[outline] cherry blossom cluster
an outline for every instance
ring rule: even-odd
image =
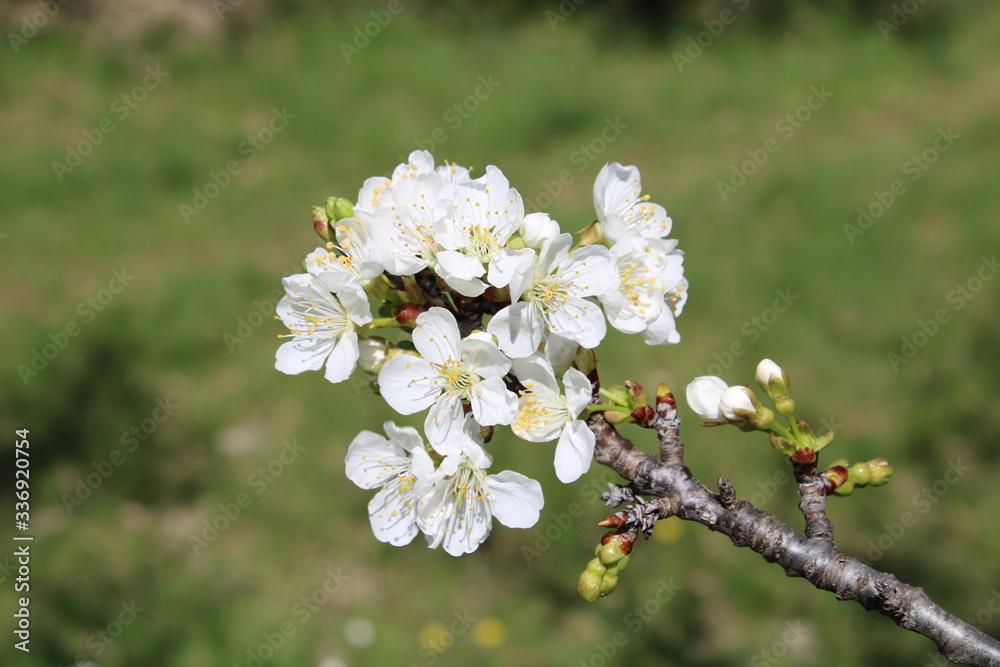
[[[377,539],[395,545],[408,544],[421,532],[430,546],[457,556],[474,551],[490,534],[493,518],[509,527],[531,527],[537,520],[544,501],[539,483],[513,471],[486,474],[493,460],[486,448],[496,426],[509,426],[516,436],[530,442],[555,442],[555,475],[564,483],[574,482],[589,469],[596,440],[584,421],[597,396],[593,349],[605,338],[608,323],[620,332],[640,334],[649,345],[675,344],[681,339],[674,323],[688,297],[681,250],[669,235],[673,223],[663,208],[642,195],[638,168],[608,163],[595,179],[593,195],[597,218],[574,236],[543,212],[525,213],[521,196],[497,167],[489,165],[480,178],[453,164],[435,165],[430,152],[416,151],[388,177],[366,179],[356,199],[330,198],[324,207],[313,207],[314,226],[326,243],[306,256],[303,272],[283,279],[287,295],[277,306],[277,314],[290,332],[276,353],[276,369],[290,375],[323,368],[327,381],[339,383],[358,373],[402,416],[426,412],[422,432],[387,421],[383,435],[364,430],[351,442],[346,459],[347,477],[361,488],[379,489],[369,506],[370,523]]]

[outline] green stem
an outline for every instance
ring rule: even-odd
[[[591,404],[587,406],[588,411],[588,415],[600,411],[611,411],[626,414],[631,414],[632,411],[629,408],[615,404]]]
[[[392,327],[397,327],[401,326],[394,317],[386,317],[384,318],[376,318],[371,322],[358,328],[358,333],[363,335],[375,330]]]

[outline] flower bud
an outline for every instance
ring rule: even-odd
[[[700,417],[708,421],[718,422],[724,419],[720,413],[721,396],[729,387],[721,378],[710,376],[696,377],[685,389],[687,401],[692,410]]]
[[[627,554],[623,552],[621,540],[613,539],[603,545],[599,555],[599,560],[603,565],[608,566],[615,564],[623,558]]]
[[[789,394],[790,384],[787,374],[774,362],[769,359],[764,359],[758,365],[756,371],[756,380],[773,402],[778,412],[787,418],[791,419],[794,413],[795,405]]]
[[[334,222],[354,216],[354,205],[349,199],[334,197],[328,197],[326,202],[325,211],[330,220]]]
[[[852,495],[855,489],[855,482],[848,481],[843,484],[835,489],[834,488],[833,494],[840,496],[847,496]]]
[[[599,221],[595,221],[581,231],[580,246],[590,245],[603,243],[604,241],[603,227]]]
[[[617,570],[607,572],[601,580],[599,586],[599,596],[602,597],[606,596],[613,592],[617,586],[619,577]]]
[[[868,463],[870,472],[870,480],[869,485],[874,486],[880,486],[888,483],[893,473],[893,468],[884,457],[872,460]]]
[[[865,486],[869,484],[871,480],[871,470],[868,463],[857,463],[849,467],[849,473],[853,481],[858,485]]]
[[[386,340],[376,337],[369,337],[358,339],[359,357],[358,364],[361,369],[367,373],[377,375],[388,356],[387,353],[390,345]]]
[[[578,584],[577,592],[579,597],[584,601],[594,603],[601,597],[600,589],[603,575],[593,573],[588,570],[581,574]]]
[[[746,430],[768,430],[773,422],[774,416],[773,411],[762,406],[755,393],[747,387],[735,386],[725,390],[720,399],[720,414],[728,421]]]
[[[310,206],[315,232],[325,241],[330,242],[334,241],[335,237],[334,233],[330,225],[329,219],[323,207],[315,206]]]

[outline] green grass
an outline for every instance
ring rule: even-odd
[[[605,515],[588,482],[614,476],[596,467],[579,483],[562,487],[551,470],[552,448],[497,436],[496,462],[541,480],[547,504],[536,530],[498,529],[476,555],[458,560],[416,544],[400,550],[376,542],[364,517],[367,497],[342,475],[346,446],[360,429],[378,430],[392,412],[362,387],[328,384],[318,373],[287,378],[272,369],[280,326],[260,313],[284,276],[316,245],[306,206],[333,194],[352,197],[366,176],[389,173],[399,159],[440,128],[435,156],[482,168],[495,163],[531,202],[566,170],[572,178],[547,210],[569,230],[590,222],[592,179],[606,160],[639,165],[645,191],[670,210],[685,255],[692,296],[680,321],[683,344],[660,350],[614,333],[600,351],[602,379],[683,386],[736,342],[744,349],[721,374],[733,383],[750,381],[758,359],[773,357],[790,373],[803,418],[838,425],[833,457],[888,457],[897,467],[892,484],[831,502],[841,548],[859,556],[908,510],[919,519],[877,563],[965,618],[984,608],[1000,578],[996,484],[998,284],[991,280],[958,311],[946,296],[1000,246],[996,103],[999,12],[985,7],[975,15],[952,8],[950,29],[932,40],[883,39],[876,27],[803,14],[780,35],[737,21],[680,74],[671,59],[689,35],[629,40],[607,35],[597,14],[582,12],[551,31],[541,11],[515,26],[446,27],[407,9],[348,64],[339,46],[368,13],[292,15],[221,40],[166,34],[136,45],[82,48],[78,29],[55,24],[2,64],[2,297],[5,314],[0,421],[5,433],[27,426],[32,434],[33,650],[18,665],[68,665],[82,652],[102,665],[246,665],[247,653],[288,622],[294,631],[266,665],[304,665],[335,657],[350,665],[600,665],[594,653],[621,631],[627,640],[609,664],[738,665],[762,655],[797,620],[810,629],[777,664],[924,664],[932,645],[853,605],[839,603],[713,533],[685,524],[675,542],[641,544],[616,593],[592,607],[575,599],[576,579],[602,531],[592,525]],[[689,464],[703,480],[727,476],[745,498],[764,488],[782,462],[766,443],[727,429],[701,430],[685,412]],[[949,125],[962,136],[863,234],[850,243],[843,227],[903,173],[904,164]],[[267,122],[276,107],[296,116],[189,224],[180,212]],[[489,649],[463,631],[440,657],[421,653],[421,632],[457,613],[501,621],[507,640]],[[886,358],[942,307],[952,318],[897,374]],[[771,136],[781,147],[725,202],[716,184]],[[116,128],[60,183],[51,166],[107,116]],[[195,557],[189,538],[241,492],[254,501]],[[26,386],[17,369],[71,321],[79,334]],[[70,515],[61,500],[117,448],[125,461]],[[116,117],[111,104],[157,64],[171,73],[127,118]],[[912,499],[958,459],[972,468],[924,514]],[[306,449],[258,496],[248,479],[276,457],[287,439]],[[121,442],[166,396],[180,406],[132,453]],[[789,138],[775,127],[821,84],[834,94]],[[89,323],[78,310],[123,267],[136,277]],[[108,626],[133,598],[144,610],[100,656],[87,638]],[[303,622],[294,605],[322,585],[329,569],[348,579]],[[456,127],[447,112],[491,75],[501,85]],[[682,588],[635,631],[635,607],[646,604],[663,578]],[[629,126],[592,162],[579,154],[615,118]],[[793,490],[785,484],[763,507],[798,526]],[[358,616],[375,624],[375,643],[352,647],[344,628]],[[799,300],[772,321],[765,318],[778,290],[790,290]],[[522,552],[548,530],[558,538],[528,567]],[[574,502],[583,510],[565,530],[559,524]],[[0,592],[6,610],[14,607],[10,578]],[[261,322],[237,345],[240,321]],[[985,628],[1000,634],[1000,617]]]

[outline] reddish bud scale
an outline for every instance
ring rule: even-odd
[[[604,527],[617,528],[625,525],[628,513],[624,511],[612,515],[598,523],[597,526]]]
[[[411,326],[415,325],[415,321],[419,315],[424,311],[419,305],[408,302],[401,305],[395,316],[396,321],[400,324],[406,326]]]
[[[838,465],[830,468],[822,473],[821,476],[824,486],[824,493],[828,495],[841,486],[848,480],[848,472],[846,468]]]
[[[642,405],[637,407],[632,411],[631,415],[638,425],[649,428],[655,419],[656,413],[653,409],[646,406]]]
[[[816,463],[817,459],[817,455],[816,451],[809,447],[805,447],[796,451],[790,458],[796,463],[805,464]]]
[[[663,412],[670,410],[676,410],[676,400],[672,392],[666,384],[660,384],[657,389],[656,396],[656,406],[658,411]]]

